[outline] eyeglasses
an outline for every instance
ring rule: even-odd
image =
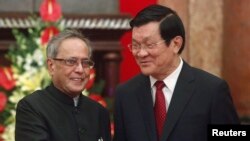
[[[146,45],[141,46],[143,45],[141,44],[136,43],[128,44],[128,47],[131,52],[137,52],[143,48],[144,49],[148,51],[148,50],[152,49],[156,46],[162,43],[165,43],[165,40],[161,40],[161,41],[154,43]]]
[[[94,64],[95,63],[91,60],[85,59],[71,58],[64,59],[58,58],[54,58],[52,59],[56,61],[60,61],[62,62],[67,66],[74,67],[72,66],[77,66],[79,64],[79,60],[83,68],[93,68]]]

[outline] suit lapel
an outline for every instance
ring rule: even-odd
[[[142,78],[140,82],[139,82],[137,91],[136,92],[137,99],[139,103],[141,111],[142,111],[143,117],[145,124],[146,129],[148,137],[150,141],[156,141],[157,137],[156,136],[156,132],[155,121],[153,108],[153,104],[151,92],[150,83],[149,77],[142,75],[141,74]]]
[[[161,141],[166,141],[171,133],[174,127],[181,115],[181,114],[185,108],[185,107],[192,95],[193,94],[194,84],[192,83],[194,79],[194,77],[192,73],[191,68],[188,64],[184,62],[183,65],[183,67],[180,73],[171,101],[169,107],[167,115],[166,122],[164,126],[163,135],[161,139]]]

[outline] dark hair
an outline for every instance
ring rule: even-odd
[[[181,47],[178,53],[181,54],[182,50],[183,51],[185,44],[185,30],[182,21],[178,15],[175,11],[167,7],[160,5],[150,5],[139,12],[130,22],[130,24],[131,28],[141,26],[153,21],[160,22],[160,32],[161,36],[166,42],[169,46],[171,40],[175,37],[177,36],[181,36],[183,38],[183,42]]]

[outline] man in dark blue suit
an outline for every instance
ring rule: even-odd
[[[128,46],[140,68],[142,73],[136,76],[127,82],[117,87],[115,95],[115,110],[114,114],[115,124],[115,130],[114,141],[207,141],[207,128],[208,124],[240,124],[239,119],[234,106],[227,83],[223,80],[202,70],[192,67],[185,62],[180,56],[185,44],[185,32],[183,24],[177,13],[170,8],[158,5],[152,5],[140,11],[130,23],[132,30],[132,43]],[[163,84],[163,88],[159,90],[154,82],[159,82]],[[162,107],[158,113],[158,107]]]

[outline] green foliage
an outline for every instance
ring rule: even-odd
[[[16,81],[16,86],[10,91],[5,91],[8,96],[8,101],[4,111],[1,115],[1,121],[6,127],[4,132],[3,137],[6,141],[14,141],[15,116],[16,111],[15,110],[16,105],[20,99],[38,89],[41,89],[47,86],[50,82],[50,78],[46,68],[46,58],[45,53],[46,47],[41,44],[41,34],[48,25],[47,23],[43,23],[40,18],[36,18],[32,17],[31,20],[36,25],[34,28],[30,28],[26,31],[18,29],[13,29],[12,31],[14,38],[15,36],[16,43],[11,46],[6,56],[11,62],[11,68],[13,72],[13,76]]]

